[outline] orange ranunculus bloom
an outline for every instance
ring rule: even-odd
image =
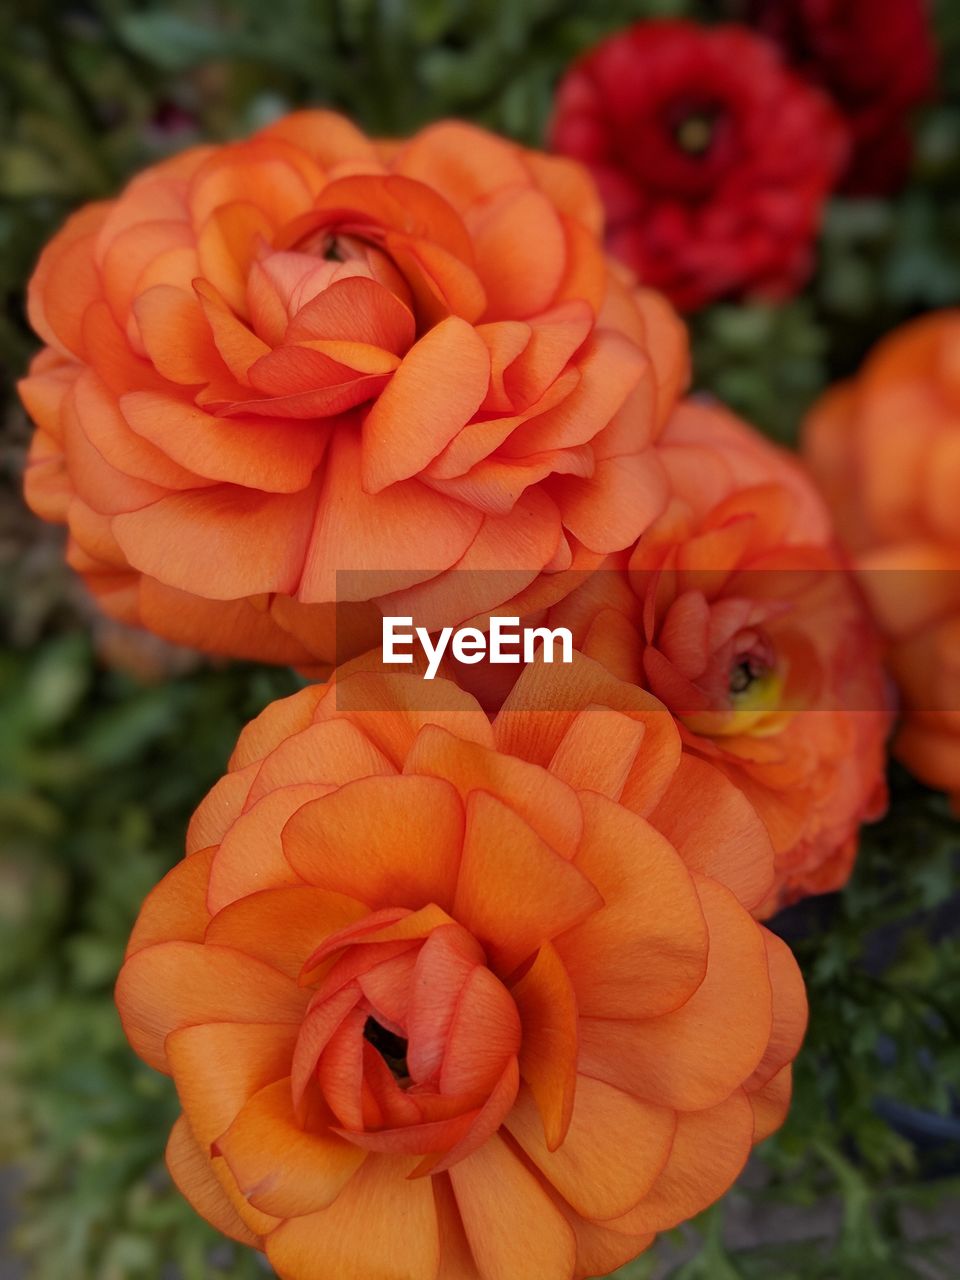
[[[530,665],[494,722],[455,684],[358,668],[273,705],[244,731],[227,774],[198,809],[189,831],[187,856],[146,899],[116,991],[124,1027],[138,1054],[175,1080],[183,1110],[167,1148],[171,1174],[197,1210],[230,1236],[263,1249],[284,1280],[501,1280],[565,1280],[609,1272],[728,1189],[755,1144],[781,1124],[789,1102],[791,1066],[806,1024],[803,982],[787,947],[749,914],[770,889],[774,856],[764,829],[742,794],[708,763],[683,754],[674,720],[656,700],[580,655],[573,666]]]
[[[960,807],[960,465],[960,309],[934,313],[903,326],[878,345],[856,378],[829,391],[811,413],[805,428],[804,452],[836,517],[839,534],[853,558],[887,644],[888,665],[900,689],[903,715],[893,752],[921,781],[950,793],[955,807]]]
[[[663,505],[664,477],[650,445],[686,374],[685,336],[679,320],[654,295],[634,294],[602,257],[600,206],[589,177],[573,162],[532,152],[466,124],[436,124],[403,143],[373,142],[339,115],[313,110],[287,117],[245,142],[193,150],[144,172],[114,200],[89,206],[71,218],[41,256],[28,293],[31,323],[47,343],[20,388],[37,428],[26,479],[27,501],[40,516],[69,525],[69,556],[107,612],[185,644],[225,654],[286,663],[334,660],[334,600],[357,606],[338,640],[340,657],[369,648],[380,613],[369,602],[397,592],[384,611],[417,614],[426,626],[460,622],[548,578],[555,598],[568,568],[589,567],[635,538]],[[450,569],[499,571],[453,579]]]
[[[660,454],[671,479],[671,503],[630,552],[618,557],[550,612],[551,625],[569,624],[577,644],[620,676],[648,688],[676,714],[685,750],[712,762],[747,795],[768,827],[777,855],[777,884],[759,910],[762,916],[802,896],[840,888],[850,876],[862,822],[879,816],[886,804],[884,743],[891,723],[878,646],[855,585],[833,544],[829,517],[808,478],[793,459],[721,408],[689,401],[677,409],[660,439]]]

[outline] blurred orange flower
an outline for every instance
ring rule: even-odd
[[[789,1102],[791,1067],[806,1025],[803,985],[788,948],[750,917],[772,882],[772,851],[764,829],[742,794],[706,762],[683,754],[674,719],[651,697],[582,656],[570,667],[529,666],[493,724],[471,697],[450,683],[356,668],[272,706],[243,732],[229,770],[192,819],[187,856],[146,899],[118,984],[117,1001],[131,1045],[150,1064],[174,1077],[183,1109],[167,1150],[172,1175],[195,1208],[225,1233],[264,1250],[280,1276],[404,1280],[492,1280],[509,1275],[564,1280],[610,1271],[725,1192],[756,1143],[781,1123]]]
[[[856,587],[834,545],[829,518],[811,482],[794,460],[723,409],[690,401],[677,409],[660,439],[660,454],[671,480],[671,503],[630,552],[619,556],[550,612],[551,625],[570,625],[575,643],[621,677],[647,687],[677,715],[685,750],[711,762],[747,794],[768,827],[777,855],[777,884],[759,911],[765,915],[803,895],[836,889],[846,882],[853,865],[861,822],[879,816],[886,804],[884,745],[890,721],[878,644]]]
[[[438,123],[403,143],[375,143],[338,115],[313,110],[285,118],[245,142],[193,150],[144,172],[114,200],[87,207],[72,217],[44,251],[28,291],[31,322],[47,344],[20,388],[37,427],[26,482],[27,501],[40,516],[69,525],[69,559],[111,615],[205,650],[286,663],[334,659],[334,600],[361,605],[340,643],[340,657],[370,646],[379,614],[368,602],[397,591],[386,612],[419,614],[427,626],[453,623],[497,605],[549,573],[558,595],[566,568],[587,567],[635,538],[663,505],[665,478],[649,445],[686,374],[685,338],[679,322],[658,298],[633,294],[603,260],[600,205],[590,180],[574,162],[532,152],[468,125]],[[497,569],[471,578],[469,592],[446,571]]]
[[[836,517],[839,534],[855,559],[863,585],[888,644],[888,663],[901,691],[904,714],[893,751],[921,781],[951,793],[954,807],[960,807],[960,402],[960,310],[934,313],[902,327],[878,345],[856,378],[829,391],[812,412],[805,429],[804,452]]]

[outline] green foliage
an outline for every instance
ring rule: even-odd
[[[192,671],[154,686],[102,668],[83,633],[88,624],[58,568],[60,555],[11,497],[26,428],[10,399],[0,457],[0,623],[9,643],[0,660],[0,1053],[8,1082],[0,1092],[0,1158],[22,1170],[22,1223],[16,1235],[35,1280],[159,1280],[246,1277],[263,1274],[256,1257],[220,1241],[173,1192],[160,1162],[175,1103],[171,1086],[138,1063],[123,1042],[110,991],[139,901],[179,854],[189,812],[222,770],[237,730],[265,701],[295,688],[292,676],[246,667]],[[379,134],[401,134],[442,115],[463,115],[533,144],[542,142],[554,84],[572,57],[602,35],[640,17],[689,14],[713,19],[734,11],[737,0],[271,0],[87,0],[23,0],[0,7],[0,364],[12,379],[35,348],[21,308],[25,283],[40,246],[72,208],[115,191],[135,170],[197,140],[236,137],[305,102],[336,106]],[[946,1114],[960,1086],[960,943],[947,927],[956,886],[957,827],[940,800],[896,774],[891,817],[867,832],[855,879],[845,893],[783,920],[809,983],[813,1015],[789,1124],[764,1146],[750,1182],[697,1225],[618,1273],[622,1280],[660,1276],[668,1265],[675,1280],[903,1280],[955,1274],[921,1210],[958,1190],[939,1176],[959,1153],[921,1150],[891,1125],[883,1100]],[[916,312],[960,299],[960,5],[938,0],[943,93],[919,119],[915,180],[895,201],[832,201],[825,218],[815,278],[802,298],[781,306],[724,304],[695,317],[696,388],[718,395],[781,441],[793,441],[804,413],[830,380],[847,375],[882,332]],[[784,1244],[774,1231],[743,1228],[748,1209],[762,1226],[766,1213],[814,1214],[813,1238]]]
[[[65,1276],[115,1280],[157,1277],[164,1258],[175,1258],[185,1280],[228,1274],[235,1280],[258,1273],[244,1251],[221,1248],[215,1234],[188,1211],[170,1186],[159,1162],[176,1107],[171,1083],[145,1068],[127,1048],[112,1001],[112,988],[139,903],[180,854],[188,815],[222,771],[240,726],[273,698],[295,690],[291,674],[250,669],[202,670],[178,681],[147,687],[97,668],[87,639],[75,633],[53,638],[31,655],[8,652],[0,662],[0,924],[2,931],[0,1051],[12,1084],[0,1098],[0,1160],[15,1162],[24,1179],[23,1218],[15,1243],[33,1258],[35,1280],[61,1280]],[[226,1272],[210,1263],[211,1249],[227,1263]]]

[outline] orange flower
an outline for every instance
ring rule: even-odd
[[[227,773],[193,817],[186,857],[146,899],[116,991],[125,1030],[138,1054],[175,1080],[183,1110],[167,1150],[172,1176],[196,1209],[229,1236],[264,1249],[280,1277],[400,1280],[563,1280],[609,1272],[727,1190],[754,1145],[781,1124],[789,1101],[791,1067],[806,1023],[802,979],[786,946],[751,919],[750,910],[769,891],[773,855],[764,830],[740,792],[706,762],[684,755],[673,719],[655,700],[581,656],[571,667],[530,666],[492,725],[473,698],[450,683],[359,669],[273,705],[244,731]]]
[[[960,809],[960,512],[957,499],[960,476],[960,310],[937,312],[902,327],[879,344],[855,379],[828,392],[814,409],[805,427],[805,454],[836,517],[839,534],[853,556],[865,591],[887,642],[888,665],[900,688],[903,715],[893,752],[924,783],[950,792],[954,807]]]
[[[113,201],[87,207],[71,218],[42,255],[28,292],[31,322],[47,343],[20,389],[37,426],[26,481],[26,497],[38,515],[69,525],[69,558],[110,614],[196,648],[284,663],[334,660],[334,601],[356,605],[338,640],[340,657],[372,645],[379,613],[370,602],[394,592],[385,612],[418,614],[426,625],[453,623],[497,605],[549,574],[553,597],[562,593],[565,569],[587,567],[635,538],[663,505],[665,478],[649,446],[686,373],[685,339],[679,321],[657,297],[632,294],[602,258],[600,206],[588,176],[573,162],[532,152],[465,124],[437,124],[404,143],[374,143],[337,115],[313,110],[290,116],[243,143],[196,149],[144,172]],[[500,571],[454,579],[450,569]]]
[[[777,885],[759,912],[765,915],[801,896],[840,888],[850,876],[861,822],[879,816],[886,804],[884,743],[889,727],[886,693],[876,643],[857,591],[833,545],[828,516],[808,479],[795,461],[720,408],[689,402],[678,408],[661,437],[660,454],[672,481],[671,503],[630,552],[610,560],[607,567],[550,612],[551,625],[570,625],[576,644],[621,676],[650,690],[676,714],[685,750],[712,762],[747,795],[768,827],[777,855]]]

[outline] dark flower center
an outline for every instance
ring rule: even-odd
[[[399,1081],[406,1081],[410,1078],[406,1057],[408,1041],[383,1027],[374,1017],[368,1017],[364,1027],[363,1037],[375,1048],[389,1068],[394,1077]]]
[[[738,661],[732,666],[729,677],[729,691],[731,695],[737,695],[745,693],[753,684],[767,673],[767,668],[765,664],[753,657],[747,657]]]
[[[339,237],[335,235],[328,235],[324,241],[320,255],[325,261],[342,262],[346,261],[346,255],[340,241]]]
[[[681,150],[693,157],[703,156],[709,151],[713,142],[717,123],[717,114],[700,111],[688,115],[677,123],[674,129],[674,137]]]

